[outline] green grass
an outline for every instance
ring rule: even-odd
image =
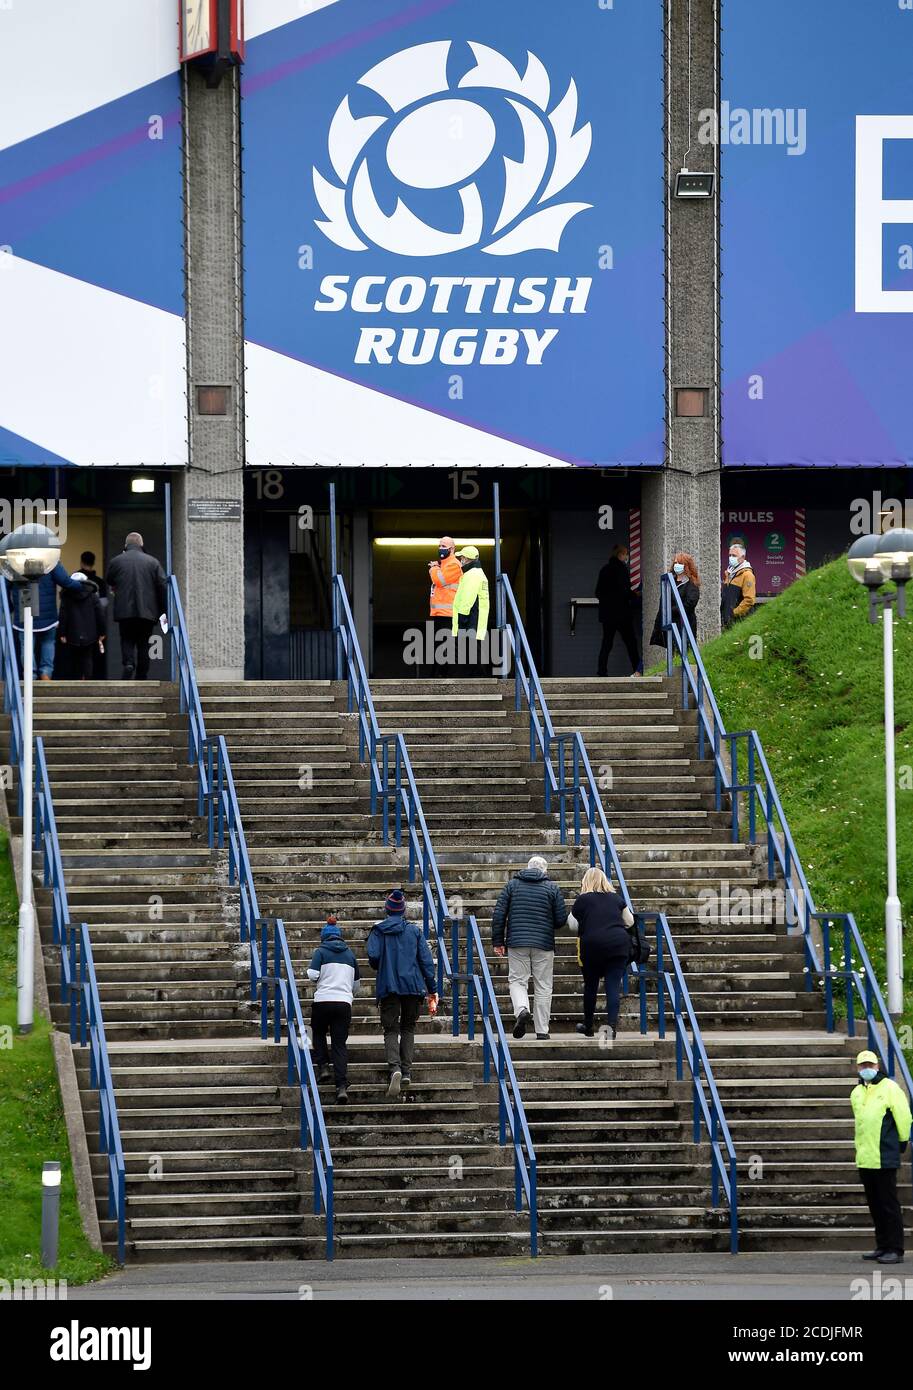
[[[852,911],[859,926],[883,990],[885,977],[883,912],[886,881],[882,623],[871,625],[867,617],[867,591],[852,579],[842,558],[797,581],[773,603],[761,606],[745,620],[701,649],[726,728],[758,730],[818,910]],[[897,767],[898,876],[900,901],[913,919],[913,614],[895,625],[895,755]],[[913,954],[909,927],[905,939],[906,1026],[913,1024]],[[900,1035],[906,1050],[910,1034]]]
[[[111,1260],[93,1250],[83,1234],[76,1198],[65,1123],[56,1074],[48,1021],[36,1015],[34,1031],[22,1036],[16,1031],[16,967],[18,912],[17,894],[5,834],[0,830],[0,1278],[7,1280],[26,1278],[56,1278],[75,1284],[94,1279],[114,1268]],[[41,1184],[42,1163],[53,1159],[62,1163],[59,1257],[55,1270],[46,1272],[40,1265]]]

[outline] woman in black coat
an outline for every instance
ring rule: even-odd
[[[591,1038],[594,1033],[594,1019],[600,982],[605,984],[608,1027],[615,1039],[620,1008],[622,979],[631,959],[631,937],[628,929],[634,926],[634,918],[623,897],[614,891],[604,873],[596,867],[587,870],[583,877],[580,894],[575,901],[567,922],[570,930],[578,932],[579,953],[584,985],[584,1022],[577,1025],[577,1031]]]
[[[701,589],[697,568],[692,556],[685,552],[679,552],[674,557],[669,570],[675,580],[689,626],[696,643],[698,639],[696,611],[700,598]],[[666,636],[662,629],[662,603],[660,603],[650,640],[651,645],[666,648]],[[677,605],[673,603],[672,619],[676,627],[681,631],[682,626],[680,614]]]

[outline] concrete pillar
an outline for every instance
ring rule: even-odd
[[[702,580],[702,596],[697,616],[701,641],[719,632],[720,532],[719,262],[719,145],[698,143],[699,111],[719,108],[719,17],[717,0],[666,0],[667,107],[666,112],[667,208],[667,466],[663,473],[644,476],[642,489],[643,573],[645,641],[649,635],[658,604],[660,572],[666,569],[675,550],[688,550],[695,558]],[[712,200],[677,200],[673,195],[676,172],[684,165],[693,170],[717,170],[716,193]],[[675,387],[702,387],[708,390],[708,412],[705,418],[676,418]],[[689,9],[691,16],[691,114],[689,135]]]
[[[173,482],[174,567],[179,581],[199,680],[241,680],[244,672],[243,415],[243,329],[241,287],[240,159],[238,70],[232,69],[215,89],[207,88],[202,74],[184,69],[187,336],[188,350],[189,470],[175,470]],[[228,415],[199,415],[196,388],[203,386],[229,387]],[[213,505],[229,513],[229,519],[213,519]]]

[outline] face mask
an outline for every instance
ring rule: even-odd
[[[859,1070],[859,1075],[861,1082],[871,1082],[877,1074],[877,1069],[872,1067],[868,1067]]]
[[[439,557],[442,559],[446,558],[451,554],[450,550],[442,547],[439,547]]]
[[[678,575],[684,573],[685,568],[683,564],[679,563],[675,563],[673,566],[673,572]]]

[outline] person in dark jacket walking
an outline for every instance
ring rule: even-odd
[[[95,569],[96,557],[95,553],[87,550],[80,554],[80,572],[97,586],[105,630],[104,635],[107,636],[107,618],[109,602],[109,593],[106,581]],[[105,646],[93,648],[93,679],[100,680],[106,679],[107,669]]]
[[[166,577],[159,560],[143,551],[143,537],[135,531],[127,535],[123,552],[111,561],[105,580],[114,593],[114,618],[120,627],[123,673],[123,679],[147,680],[149,668],[149,640],[156,622],[166,610]]]
[[[640,660],[634,623],[632,590],[628,562],[629,554],[627,546],[620,544],[614,547],[609,560],[599,573],[595,593],[599,603],[598,616],[603,629],[603,636],[598,659],[597,675],[606,677],[608,660],[617,633],[625,644],[632,667],[632,675],[637,672]]]
[[[538,1039],[548,1040],[554,969],[555,934],[567,921],[568,913],[559,885],[548,878],[547,860],[540,856],[532,856],[527,867],[509,880],[498,897],[492,917],[492,940],[495,954],[502,957],[507,949],[509,986],[515,1019],[513,1037],[523,1038],[533,1018],[529,1004],[528,983],[531,976],[534,982],[535,1031]]]
[[[876,1053],[866,1050],[856,1056],[858,1083],[850,1095],[855,1124],[856,1163],[875,1229],[875,1249],[862,1258],[884,1264],[902,1263],[904,1259],[904,1234],[903,1211],[897,1195],[897,1178],[901,1160],[911,1136],[911,1110],[909,1100],[902,1088],[883,1071]]]
[[[634,927],[634,917],[623,898],[614,889],[600,868],[592,867],[583,876],[580,894],[575,901],[568,919],[569,929],[578,933],[580,959],[584,984],[584,1021],[576,1025],[578,1031],[589,1037],[594,1036],[594,1021],[599,985],[604,981],[606,994],[607,1020],[613,1040],[616,1036],[621,997],[622,980],[631,958],[631,939],[628,929]]]
[[[39,611],[33,613],[34,666],[40,679],[50,681],[54,671],[57,630],[59,621],[56,590],[78,590],[81,582],[70,577],[62,563],[58,562],[54,569],[37,581]],[[13,629],[19,634],[20,657],[24,662],[23,641],[23,624],[20,608],[20,585],[11,585],[7,580]]]
[[[344,940],[334,915],[330,915],[321,933],[320,944],[313,956],[307,971],[308,978],[315,983],[311,1017],[314,1061],[318,1069],[318,1082],[329,1081],[331,1074],[335,1080],[337,1102],[342,1104],[348,1102],[347,1081],[347,1040],[351,1023],[353,997],[358,991],[359,969],[356,957]],[[327,1047],[327,1031],[331,1038],[329,1054]]]
[[[387,1096],[393,1098],[409,1088],[414,1055],[416,1027],[424,996],[435,1011],[438,1000],[433,959],[421,928],[407,918],[405,897],[401,889],[392,889],[385,902],[385,918],[372,927],[367,940],[367,954],[370,965],[377,973],[376,988],[389,1077]]]
[[[104,649],[105,621],[97,585],[77,570],[71,578],[80,582],[76,589],[67,589],[62,593],[59,617],[59,636],[69,655],[69,674],[74,680],[92,679],[94,652]]]
[[[686,552],[677,552],[668,571],[673,575],[689,626],[696,642],[698,635],[696,612],[701,593],[699,574],[693,557]],[[662,600],[660,602],[650,640],[651,645],[666,649],[666,636],[662,629]],[[681,617],[677,605],[673,603],[671,617],[674,624],[681,632],[682,626]]]

